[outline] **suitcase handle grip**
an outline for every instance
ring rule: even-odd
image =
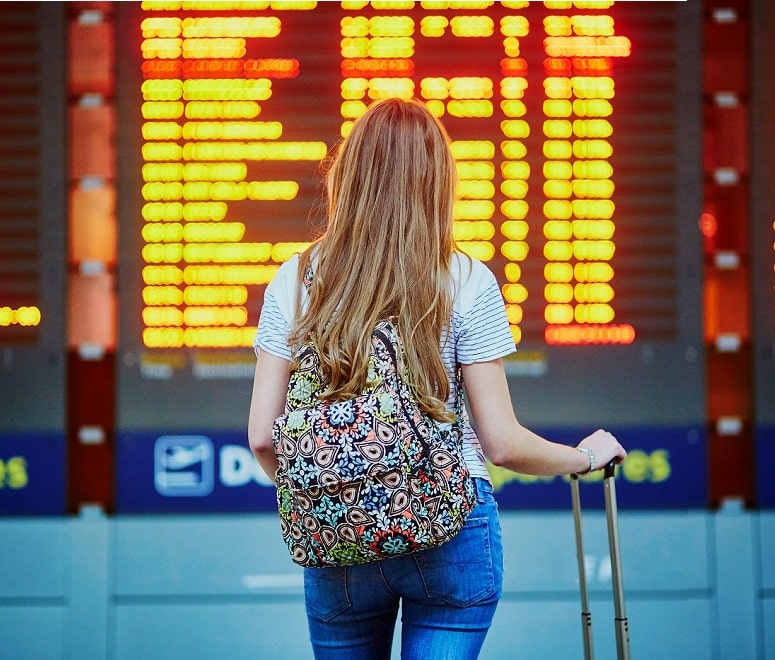
[[[605,479],[616,476],[615,474],[617,463],[615,460],[611,460],[606,466],[604,470],[604,477]]]

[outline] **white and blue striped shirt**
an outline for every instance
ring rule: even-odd
[[[506,356],[515,350],[514,342],[508,325],[503,298],[494,275],[483,263],[459,254],[454,254],[451,267],[454,291],[451,325],[451,341],[442,340],[442,359],[450,379],[451,391],[447,406],[453,410],[456,393],[455,373],[457,364],[468,364],[487,361]],[[271,283],[267,286],[254,345],[255,351],[262,350],[287,360],[292,358],[292,350],[286,341],[292,329],[297,295],[306,296],[306,291],[298,283],[298,255],[294,257],[280,267]],[[473,476],[489,480],[480,444],[464,410],[464,456]]]

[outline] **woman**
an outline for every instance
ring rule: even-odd
[[[501,594],[502,560],[500,527],[485,460],[525,474],[548,475],[583,473],[625,459],[625,451],[612,435],[600,429],[582,440],[576,448],[551,442],[521,426],[514,414],[501,358],[515,350],[501,294],[493,274],[481,263],[455,251],[452,224],[457,172],[445,129],[420,102],[390,99],[374,103],[358,121],[342,144],[327,174],[328,222],[325,234],[301,255],[284,264],[266,290],[256,341],[257,362],[249,424],[250,447],[268,476],[275,475],[278,465],[272,444],[272,423],[283,412],[293,348],[312,335],[331,381],[325,396],[333,400],[350,398],[364,385],[371,330],[379,319],[395,316],[405,344],[414,393],[427,413],[441,421],[452,421],[456,389],[456,365],[461,365],[469,409],[464,414],[464,454],[476,486],[478,502],[461,533],[443,546],[402,557],[349,567],[305,569],[305,601],[315,658],[339,660],[389,658],[399,603],[402,611],[402,657],[408,659],[477,658]],[[311,271],[312,283],[305,287],[302,279]]]

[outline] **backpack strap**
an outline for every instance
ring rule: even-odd
[[[393,359],[395,369],[397,374],[401,374],[401,365],[404,357],[402,354],[400,362],[394,352],[393,347],[393,343],[379,327],[380,323],[389,323],[398,338],[398,345],[403,353],[403,344],[395,317],[392,317],[384,321],[379,322],[373,333],[377,334],[388,349]],[[458,426],[462,426],[462,420],[464,393],[464,388],[461,365],[457,362],[455,374],[455,383],[456,391],[454,407],[453,409],[456,415],[457,420],[454,424]]]
[[[313,280],[314,272],[311,263],[309,263],[304,275],[302,282],[306,289],[309,291]]]

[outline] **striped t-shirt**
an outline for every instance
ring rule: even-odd
[[[454,296],[451,323],[451,342],[442,337],[442,359],[450,379],[450,397],[446,404],[450,410],[454,409],[456,390],[455,374],[457,364],[468,364],[487,361],[506,356],[516,350],[507,320],[504,303],[499,287],[491,271],[483,263],[460,254],[454,254],[451,266]],[[298,256],[295,256],[279,268],[272,282],[267,286],[254,345],[257,353],[259,349],[290,361],[292,352],[287,340],[292,330],[297,294],[306,297],[306,291],[298,282]],[[489,480],[481,447],[464,408],[463,415],[464,441],[464,457],[473,476]]]

